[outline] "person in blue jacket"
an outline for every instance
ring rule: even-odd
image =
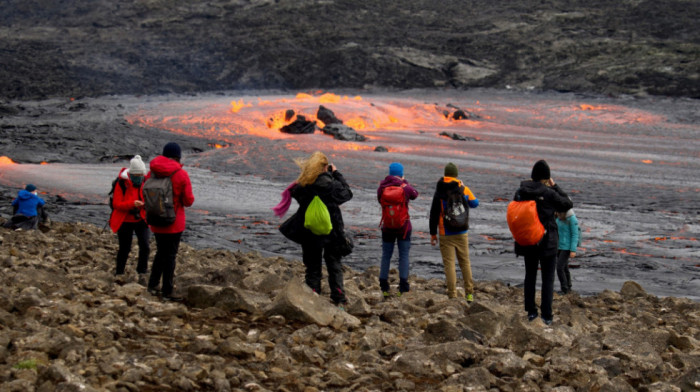
[[[572,208],[567,211],[562,213],[556,212],[557,217],[556,221],[558,229],[559,236],[557,258],[557,275],[559,279],[562,293],[567,294],[571,292],[572,285],[569,267],[569,258],[575,258],[580,235],[579,230],[578,220]]]
[[[30,230],[38,228],[38,224],[43,221],[47,221],[48,217],[44,209],[45,201],[37,195],[38,192],[36,186],[32,184],[27,184],[24,189],[19,191],[17,197],[12,201],[13,213],[13,217],[5,223],[5,227],[17,230]]]

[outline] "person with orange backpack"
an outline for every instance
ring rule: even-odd
[[[409,270],[409,255],[412,227],[408,210],[409,200],[415,200],[418,196],[418,191],[404,179],[404,168],[402,164],[395,162],[389,165],[389,174],[380,184],[377,191],[378,200],[382,208],[382,219],[380,223],[382,234],[382,255],[379,278],[380,286],[384,298],[390,297],[390,286],[388,280],[390,261],[393,254],[395,242],[399,252],[399,296],[411,290],[408,280]]]
[[[515,240],[515,256],[524,256],[525,268],[524,295],[524,305],[528,315],[528,320],[532,321],[538,317],[538,311],[535,301],[538,266],[541,267],[542,283],[540,308],[542,319],[546,325],[550,325],[553,320],[552,306],[554,281],[557,262],[556,258],[558,246],[558,230],[555,218],[555,212],[565,212],[573,207],[573,203],[566,193],[557,185],[551,177],[550,167],[545,160],[539,160],[533,166],[530,180],[522,181],[519,188],[515,193],[513,202],[509,206],[509,210],[518,205],[525,206],[531,201],[535,203],[537,219],[531,219],[515,220],[516,214],[508,215],[508,223]],[[515,234],[526,231],[541,233],[536,242],[523,239]],[[527,209],[523,209],[522,215],[526,215]]]
[[[458,167],[450,162],[445,166],[444,175],[437,183],[430,211],[429,226],[432,246],[438,245],[438,232],[439,234],[439,246],[443,262],[446,277],[447,293],[448,298],[456,298],[456,276],[455,255],[459,264],[464,283],[466,301],[471,303],[474,299],[474,287],[468,249],[469,209],[478,207],[479,201],[468,187],[463,184],[458,178]]]

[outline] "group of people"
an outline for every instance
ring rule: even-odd
[[[322,152],[317,151],[306,159],[296,161],[301,170],[300,176],[282,193],[282,201],[273,209],[280,218],[288,211],[293,197],[298,203],[299,209],[280,226],[280,231],[289,239],[300,244],[302,248],[306,284],[315,292],[321,293],[321,273],[324,260],[327,268],[331,300],[342,308],[347,301],[343,284],[342,252],[346,239],[340,205],[350,200],[353,195],[344,177]],[[572,210],[573,202],[551,177],[548,163],[541,159],[533,167],[530,179],[522,182],[513,200],[534,200],[540,221],[546,230],[544,236],[537,244],[529,246],[515,245],[515,254],[525,258],[524,303],[530,322],[540,315],[535,302],[537,270],[541,269],[542,278],[541,315],[543,322],[548,325],[552,323],[552,311],[554,271],[559,275],[562,293],[570,293],[572,285],[567,261],[576,255],[579,233],[577,219]],[[456,262],[462,274],[466,302],[474,301],[474,286],[468,248],[468,210],[479,207],[479,201],[472,192],[458,177],[458,167],[452,163],[448,163],[441,178],[437,182],[430,209],[429,228],[431,246],[439,245],[444,267],[448,298],[458,297],[456,285]],[[380,290],[386,299],[392,296],[389,283],[389,268],[394,249],[398,248],[399,283],[397,297],[409,291],[409,258],[412,228],[407,204],[418,197],[419,192],[404,178],[404,166],[395,161],[389,165],[389,174],[378,184],[377,197],[383,209],[381,229],[382,235],[382,254],[379,277]],[[305,213],[316,196],[328,207],[332,228],[329,234],[314,234],[305,224]],[[400,206],[393,206],[386,200],[395,199],[397,194]],[[400,216],[399,225],[392,219]]]
[[[109,220],[110,228],[117,234],[119,242],[115,272],[117,276],[124,274],[134,234],[137,238],[139,247],[137,270],[140,283],[146,285],[150,294],[162,296],[164,300],[177,301],[182,299],[174,294],[174,277],[177,253],[186,222],[185,207],[190,207],[195,201],[188,173],[183,168],[181,147],[172,141],[164,146],[162,154],[149,161],[150,173],[146,168],[140,156],[136,155],[131,159],[129,168],[124,168],[120,171],[113,192],[112,206],[113,210]],[[172,184],[172,206],[175,215],[172,223],[165,225],[157,224],[155,220],[151,221],[146,213],[144,191],[144,186],[149,178],[169,178]],[[152,265],[150,276],[146,278],[150,250],[149,241],[151,231],[154,235],[157,249]]]
[[[134,234],[139,244],[137,271],[140,283],[146,285],[149,292],[166,300],[181,300],[174,293],[174,275],[178,250],[186,220],[185,209],[193,204],[194,198],[188,173],[183,168],[181,147],[172,141],[164,146],[162,154],[151,160],[149,171],[139,155],[133,157],[128,168],[121,169],[113,185],[112,208],[109,224],[118,237],[119,247],[117,254],[115,276],[124,274]],[[274,209],[277,216],[284,216],[290,207],[292,198],[298,202],[299,210],[280,226],[280,231],[288,238],[301,245],[306,284],[315,292],[321,293],[322,267],[324,260],[327,269],[331,300],[341,308],[348,302],[343,282],[342,257],[351,252],[351,242],[345,232],[340,205],[352,199],[353,194],[344,177],[322,152],[317,151],[307,158],[296,161],[301,171],[298,177],[282,194],[282,200]],[[530,322],[540,315],[546,324],[551,324],[554,280],[555,270],[560,281],[562,294],[570,293],[572,286],[568,263],[576,254],[580,232],[571,199],[553,180],[547,162],[541,160],[535,163],[529,180],[522,181],[514,196],[515,201],[535,200],[539,220],[545,229],[544,237],[535,245],[523,246],[515,243],[515,255],[524,257],[525,268],[524,303]],[[439,245],[444,267],[448,298],[458,297],[456,269],[458,263],[462,274],[466,302],[474,301],[474,286],[468,248],[469,210],[479,207],[479,201],[470,189],[458,177],[458,167],[449,162],[436,185],[431,204],[429,219],[430,244]],[[396,246],[398,250],[399,281],[397,297],[409,291],[409,257],[412,229],[408,208],[408,203],[420,194],[405,178],[402,163],[390,163],[388,175],[378,184],[377,197],[383,211],[381,227],[382,249],[379,278],[379,285],[384,299],[392,296],[389,280],[390,262]],[[169,178],[172,184],[172,204],[174,219],[165,224],[150,220],[145,208],[144,185],[151,178]],[[41,219],[46,219],[45,202],[38,195],[34,185],[28,183],[13,202],[14,216],[6,223],[6,227],[34,229]],[[317,197],[325,205],[332,229],[327,234],[314,234],[305,222],[305,212]],[[157,250],[148,279],[149,240],[154,233]],[[538,268],[542,275],[541,303],[538,311],[535,299]]]

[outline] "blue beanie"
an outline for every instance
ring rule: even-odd
[[[174,142],[169,142],[164,146],[162,155],[169,158],[175,158],[180,159],[181,157],[181,150],[180,145]]]
[[[395,162],[390,164],[389,169],[389,175],[393,176],[402,177],[403,177],[404,171],[402,164]]]
[[[35,185],[31,184],[27,184],[25,187],[25,190],[29,192],[32,192],[36,190],[37,189]]]

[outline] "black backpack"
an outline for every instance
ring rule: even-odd
[[[174,173],[166,177],[158,177],[154,175],[145,181],[143,188],[144,204],[144,208],[146,212],[146,219],[149,225],[156,226],[168,226],[174,223],[176,219],[176,215],[174,207],[174,199],[173,186],[171,178]]]
[[[115,189],[117,184],[119,184],[123,196],[126,192],[126,185],[123,178],[118,177],[112,181],[111,188],[110,192],[108,193],[109,199],[109,205],[112,212],[114,210],[113,201]]]
[[[454,232],[468,230],[469,226],[469,208],[466,204],[461,186],[447,191],[447,197],[445,201],[445,207],[443,217],[443,222],[445,229]]]

